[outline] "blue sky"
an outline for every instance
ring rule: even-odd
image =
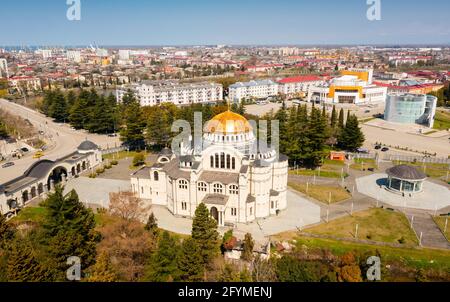
[[[450,38],[450,0],[382,0],[382,21],[368,21],[366,17],[367,5],[365,0],[188,0],[81,0],[81,21],[69,21],[66,17],[67,5],[65,0],[2,0],[0,5],[3,29],[0,38],[0,45],[87,45],[95,42],[100,45],[188,45],[211,44],[407,44],[450,44]]]

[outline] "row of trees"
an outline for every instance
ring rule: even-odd
[[[40,109],[43,113],[52,118],[57,122],[68,122],[76,129],[85,129],[90,132],[103,134],[115,132],[118,127],[120,119],[119,109],[115,96],[111,94],[108,96],[100,95],[93,89],[91,90],[80,90],[78,94],[71,90],[66,94],[59,90],[53,90],[47,91],[41,104]]]

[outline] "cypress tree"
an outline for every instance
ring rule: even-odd
[[[332,111],[330,124],[332,128],[335,128],[337,124],[338,120],[337,111],[336,112],[336,107],[334,104],[333,107]]]
[[[202,257],[204,265],[208,264],[213,257],[219,253],[219,247],[217,227],[217,222],[214,218],[210,216],[208,209],[204,203],[201,203],[197,208],[195,212],[195,216],[193,220],[192,229],[192,238],[200,249],[200,254]]]
[[[158,233],[158,227],[156,218],[153,212],[149,215],[149,217],[145,226],[145,230],[150,231],[153,235],[157,235]]]
[[[49,109],[49,115],[53,118],[54,118],[56,122],[64,122],[68,120],[68,114],[69,109],[64,94],[59,90],[58,90],[53,93],[53,98],[51,102],[52,102]]]
[[[201,250],[194,239],[190,237],[183,242],[180,253],[177,259],[177,264],[180,275],[180,280],[185,281],[196,282],[203,281],[204,271],[204,261],[202,257]]]
[[[144,140],[144,136],[143,132],[145,127],[145,123],[142,117],[142,111],[139,102],[130,91],[123,97],[123,124],[120,131],[121,140],[133,146],[134,147],[138,147],[142,145]]]
[[[253,254],[254,242],[252,237],[250,233],[247,233],[245,236],[243,246],[243,250],[241,256],[242,259],[246,261],[251,261],[253,258]]]
[[[345,112],[344,114],[344,110],[345,109],[341,108],[339,113],[338,124],[339,129],[343,129],[345,125],[344,121],[345,117],[344,116]]]
[[[150,275],[150,280],[154,282],[166,282],[171,281],[175,279],[178,273],[177,262],[178,248],[176,240],[166,231],[164,231],[158,243],[158,248],[156,252],[152,257],[151,263],[152,267]]]

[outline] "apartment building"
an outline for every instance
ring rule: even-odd
[[[205,82],[197,83],[191,83],[165,82],[146,81],[141,84],[124,85],[116,91],[116,95],[118,102],[122,101],[124,95],[130,90],[131,90],[140,101],[141,106],[152,106],[164,103],[171,103],[177,105],[185,105],[197,103],[204,103],[217,102],[223,100],[223,87],[221,84]]]
[[[260,99],[278,95],[279,84],[271,80],[256,80],[248,82],[239,82],[229,86],[229,97],[232,102],[240,103],[244,99]]]

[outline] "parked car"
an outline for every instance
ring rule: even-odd
[[[16,164],[12,162],[8,162],[4,164],[3,163],[2,168],[7,168],[15,165]]]
[[[34,159],[38,159],[44,156],[44,153],[40,151],[36,152],[33,156]]]
[[[108,137],[117,137],[117,134],[115,133],[111,134],[108,134]]]
[[[385,147],[381,149],[382,152],[386,152],[390,150],[389,149],[388,147]]]
[[[23,153],[24,151],[24,153],[29,152],[29,149],[25,147],[24,147],[20,149]]]
[[[383,147],[380,145],[376,145],[375,148],[375,150],[379,150]]]

